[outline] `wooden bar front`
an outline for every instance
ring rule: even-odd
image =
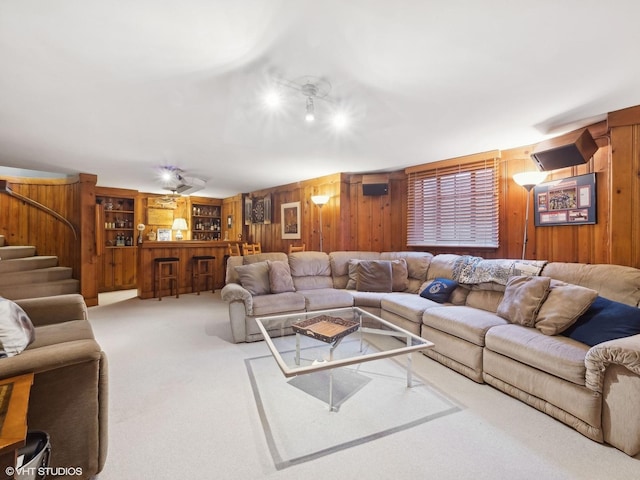
[[[138,297],[142,299],[153,298],[154,294],[154,259],[162,257],[179,257],[179,278],[178,289],[180,294],[192,293],[192,256],[209,255],[215,256],[215,287],[219,290],[224,284],[225,266],[225,257],[228,253],[229,241],[207,241],[185,240],[183,241],[146,241],[138,247],[138,259],[137,282]],[[171,296],[168,285],[162,285],[162,297]]]

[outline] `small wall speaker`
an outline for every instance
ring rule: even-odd
[[[363,195],[368,196],[379,196],[388,194],[388,184],[363,184]]]
[[[535,146],[534,151],[531,156],[540,171],[546,171],[558,169],[586,163],[595,153],[599,148],[587,129],[579,131],[574,132],[552,139],[540,143]]]
[[[386,175],[363,175],[362,179],[363,195],[368,196],[379,196],[388,194],[388,180]]]

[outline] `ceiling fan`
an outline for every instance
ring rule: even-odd
[[[171,191],[174,194],[190,194],[202,189],[206,186],[206,181],[195,177],[188,177],[183,170],[177,167],[171,166],[165,166],[160,168],[160,180],[163,185],[163,189]]]

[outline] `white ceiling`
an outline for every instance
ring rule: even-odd
[[[637,0],[421,0],[127,0],[0,0],[0,165],[64,173],[97,173],[99,185],[162,192],[155,175],[158,166],[175,164],[189,175],[207,180],[207,187],[197,195],[225,197],[338,172],[367,172],[392,170],[446,158],[530,144],[602,118],[606,112],[640,104],[639,20],[640,4]],[[286,110],[277,115],[264,108],[260,95],[273,79],[291,81],[308,74],[330,80],[332,103],[316,101],[318,120],[312,127],[303,122],[305,98],[291,89]],[[347,108],[352,118],[350,129],[337,133],[322,121],[337,104]]]

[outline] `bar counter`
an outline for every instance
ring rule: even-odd
[[[138,246],[137,285],[138,297],[142,299],[153,298],[154,294],[154,259],[164,257],[179,257],[179,274],[178,289],[180,294],[192,293],[192,256],[209,255],[215,256],[215,288],[220,289],[224,285],[225,267],[225,258],[228,254],[228,245],[238,243],[227,241],[210,241],[184,240],[182,241],[146,241]],[[168,283],[164,281],[162,292],[163,297],[171,296]],[[203,280],[201,292],[205,292]]]

